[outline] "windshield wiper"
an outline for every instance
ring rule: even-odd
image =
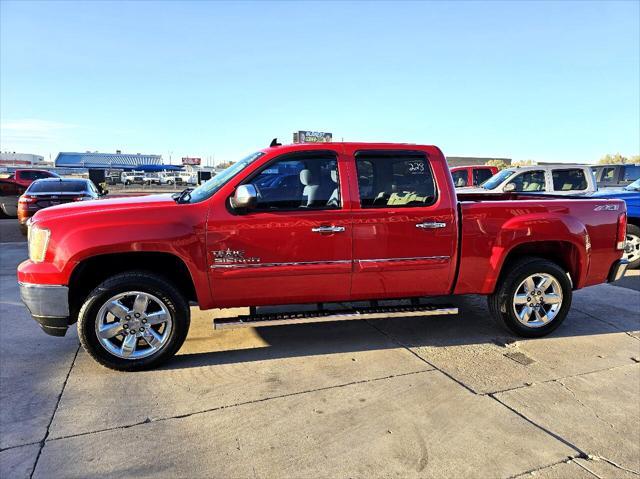
[[[172,197],[177,203],[186,203],[189,201],[191,194],[190,196],[191,191],[195,188],[189,187],[178,193],[173,194]]]

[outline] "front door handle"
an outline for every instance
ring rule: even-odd
[[[345,231],[345,227],[341,226],[318,226],[320,227],[315,227],[311,229],[312,232],[319,233],[336,233],[343,232]]]
[[[416,227],[422,229],[433,229],[444,228],[446,227],[446,223],[442,222],[422,222],[424,223],[420,223],[416,224]]]

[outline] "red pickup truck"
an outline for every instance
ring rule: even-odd
[[[21,296],[34,318],[48,334],[62,336],[76,320],[82,346],[101,364],[119,370],[135,370],[154,366],[175,354],[185,339],[190,324],[190,303],[205,309],[250,306],[250,315],[214,320],[215,328],[454,313],[458,309],[424,304],[424,297],[475,293],[488,296],[491,313],[519,336],[540,337],[558,328],[568,312],[575,289],[617,279],[624,273],[625,205],[622,200],[584,199],[515,193],[457,195],[444,156],[437,147],[403,144],[330,143],[272,146],[244,158],[199,187],[182,193],[84,202],[51,207],[35,213],[29,232],[29,258],[17,267]],[[285,312],[269,313],[265,305],[317,304],[316,312],[285,306]],[[388,298],[408,298],[394,307],[382,306]]]

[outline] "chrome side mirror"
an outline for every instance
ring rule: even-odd
[[[253,184],[245,184],[237,187],[233,196],[231,199],[231,208],[238,210],[247,210],[255,207],[257,202],[257,190]]]
[[[515,191],[516,187],[515,183],[509,183],[504,187],[503,191],[506,192],[510,192]]]

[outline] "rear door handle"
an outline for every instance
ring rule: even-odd
[[[312,232],[319,233],[336,233],[343,232],[345,231],[345,227],[341,226],[322,226],[318,227],[315,227],[311,229]]]
[[[416,227],[422,229],[433,229],[444,228],[447,226],[446,223],[442,222],[422,222],[424,223],[420,223],[416,224]]]

